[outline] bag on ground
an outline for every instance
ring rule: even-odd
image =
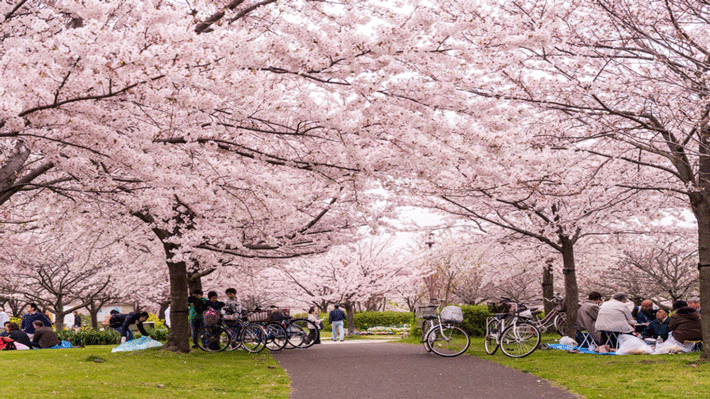
[[[639,338],[633,335],[629,334],[621,334],[618,339],[619,346],[615,353],[618,355],[643,354],[652,354],[653,350],[646,342]]]
[[[654,354],[660,354],[681,353],[693,351],[694,343],[681,343],[674,338],[670,333],[667,340],[657,345],[653,353]]]
[[[14,340],[8,337],[0,337],[0,350],[16,350],[17,348]]]

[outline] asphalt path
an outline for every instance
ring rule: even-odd
[[[534,399],[538,398],[553,399],[579,399],[579,397],[561,388],[551,386],[546,380],[472,356],[464,355],[452,358],[446,358],[424,351],[423,346],[373,340],[350,340],[337,343],[327,339],[321,344],[305,349],[283,350],[272,354],[291,377],[292,399],[360,399],[373,398],[434,399],[443,398],[472,399]]]

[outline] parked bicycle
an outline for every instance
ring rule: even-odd
[[[452,357],[457,356],[465,352],[470,347],[470,339],[467,333],[455,324],[463,322],[463,314],[461,308],[457,306],[448,306],[441,308],[441,301],[433,300],[431,302],[438,302],[439,306],[434,306],[420,307],[420,316],[424,321],[422,327],[423,337],[422,342],[426,351],[431,351],[443,357]]]
[[[205,326],[198,331],[198,347],[203,350],[211,352],[215,352],[227,350],[235,350],[242,348],[251,353],[259,353],[266,347],[267,339],[266,331],[260,324],[248,321],[245,316],[241,319],[237,320],[226,320],[220,318],[217,324],[212,326]]]
[[[510,357],[517,358],[521,358],[529,355],[535,351],[539,345],[541,338],[540,330],[538,329],[535,315],[541,313],[540,311],[528,309],[525,305],[517,303],[506,298],[502,298],[504,302],[512,303],[517,306],[511,306],[511,312],[501,313],[497,313],[493,316],[486,319],[486,333],[484,341],[484,348],[487,354],[492,355],[496,352],[499,346],[504,354]]]

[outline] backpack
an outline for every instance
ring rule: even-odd
[[[204,325],[209,327],[214,326],[216,326],[219,322],[219,316],[217,312],[212,308],[210,308],[203,312],[203,315]]]
[[[8,337],[0,337],[0,350],[17,350],[14,340]]]

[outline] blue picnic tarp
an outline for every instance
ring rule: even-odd
[[[149,337],[142,337],[140,338],[134,339],[121,344],[115,348],[112,349],[112,352],[116,352],[133,351],[146,349],[156,347],[162,346],[161,343]]]
[[[557,344],[548,344],[549,347],[555,349],[567,351],[572,350],[576,350],[580,353],[600,355],[616,355],[615,352],[601,353],[596,352],[587,348]]]
[[[63,340],[62,340],[60,344],[51,347],[45,348],[48,349],[66,349],[71,348],[73,347],[71,343],[67,341]]]

